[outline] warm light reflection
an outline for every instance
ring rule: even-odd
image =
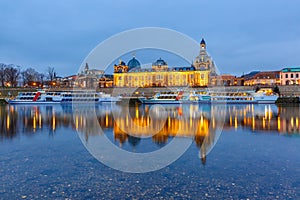
[[[281,124],[280,117],[278,115],[277,122],[278,130],[280,133],[281,128]]]
[[[236,130],[238,127],[237,117],[235,115],[234,122],[234,126]]]
[[[6,126],[9,131],[10,128],[10,115],[7,115],[6,122]]]
[[[55,113],[52,118],[52,130],[55,130],[56,128],[56,120]]]
[[[34,115],[33,118],[33,128],[35,132],[36,126],[36,115]]]
[[[105,127],[108,127],[108,113],[106,111],[105,118]]]
[[[113,131],[115,140],[119,142],[128,142],[129,135],[137,137],[143,136],[152,137],[153,142],[162,144],[169,141],[168,137],[188,137],[197,138],[202,145],[202,138],[213,138],[214,132],[221,125],[217,118],[221,115],[225,116],[224,129],[237,129],[241,127],[247,128],[253,131],[268,131],[273,133],[292,134],[299,134],[300,130],[299,123],[300,107],[278,107],[275,105],[231,105],[226,107],[226,109],[219,109],[214,105],[185,105],[183,106],[164,106],[164,110],[159,107],[144,106],[138,106],[132,107],[125,113],[126,109],[117,106],[112,109],[118,109],[121,114],[114,117],[111,108],[98,107],[97,121],[91,122],[90,118],[95,118],[89,115],[88,111],[84,110],[73,117],[71,111],[65,108],[46,106],[42,107],[18,106],[19,107],[10,106],[1,110],[0,114],[2,121],[2,127],[0,134],[10,135],[20,130],[33,133],[36,129],[37,133],[39,129],[44,130],[44,126],[49,129],[56,130],[62,127],[72,127],[78,131],[84,133],[87,140],[91,134],[99,134],[99,128],[94,128],[93,124],[99,123],[100,127],[104,127]]]
[[[78,115],[76,113],[75,120],[75,127],[77,131],[79,127],[79,122]]]
[[[255,119],[253,115],[252,120],[252,130],[255,130]]]

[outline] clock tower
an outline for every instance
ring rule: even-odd
[[[200,43],[200,49],[199,54],[195,59],[193,63],[194,66],[196,70],[208,70],[210,71],[210,75],[213,76],[217,75],[215,65],[211,58],[208,54],[206,50],[206,43],[203,37]]]

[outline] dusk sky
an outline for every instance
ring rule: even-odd
[[[300,1],[293,0],[228,0],[224,1],[202,0],[187,1],[177,0],[119,0],[105,1],[93,0],[83,1],[66,0],[62,1],[20,0],[0,0],[0,63],[13,63],[19,65],[23,68],[32,67],[41,72],[45,71],[48,66],[54,67],[58,75],[64,76],[77,73],[79,67],[86,56],[94,47],[107,38],[120,32],[135,28],[148,27],[159,27],[172,29],[183,33],[200,42],[202,36],[206,40],[208,52],[212,57],[222,74],[229,73],[237,75],[255,70],[277,70],[291,66],[300,66]],[[156,54],[153,60],[158,59]]]

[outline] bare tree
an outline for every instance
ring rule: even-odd
[[[42,87],[44,85],[45,75],[44,73],[38,73],[38,79],[37,80],[41,83]]]
[[[47,72],[47,78],[52,82],[54,79],[56,75],[56,73],[53,67],[48,67]]]
[[[39,74],[36,70],[32,68],[29,68],[21,72],[22,77],[23,81],[23,85],[25,85],[29,83],[30,82],[37,81],[39,77],[38,78]]]
[[[1,87],[4,87],[5,85],[5,81],[6,77],[5,76],[5,72],[6,64],[0,63],[0,81]]]
[[[20,66],[16,66],[12,64],[11,64],[7,66],[4,71],[5,73],[6,80],[10,85],[12,87],[16,87],[18,84],[18,79],[20,75]]]

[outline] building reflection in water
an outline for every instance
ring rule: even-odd
[[[13,106],[4,106],[0,108],[0,140],[10,139],[22,134],[30,136],[35,134],[39,131],[53,136],[58,128],[63,128],[74,129],[83,134],[86,142],[92,137],[103,133],[99,129],[100,126],[106,135],[107,132],[113,132],[113,139],[122,147],[126,142],[133,147],[138,146],[143,138],[152,138],[152,141],[160,147],[164,146],[174,137],[193,138],[195,144],[199,149],[202,162],[205,163],[207,153],[216,141],[217,137],[217,129],[237,129],[241,127],[247,128],[256,131],[285,134],[299,134],[300,130],[299,123],[300,107],[279,107],[275,105],[256,105],[229,105],[225,106],[215,105],[185,105],[167,106],[155,105],[149,106],[145,105],[130,107],[103,105],[92,107],[85,107],[78,112],[73,112],[72,106],[63,106],[59,105],[51,106],[27,106],[23,105]],[[99,123],[99,127],[94,125]]]

